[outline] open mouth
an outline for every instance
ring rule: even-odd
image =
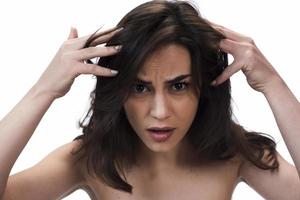
[[[175,128],[170,128],[168,129],[147,129],[147,130],[150,134],[153,139],[158,142],[162,142],[167,140],[172,134],[173,133]]]

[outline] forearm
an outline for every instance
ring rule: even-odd
[[[55,100],[49,96],[45,94],[40,93],[36,86],[33,86],[28,92],[20,101],[0,122],[0,194],[5,188],[6,182],[12,167],[33,133],[40,121],[43,116],[51,104]]]
[[[299,175],[300,175],[300,115],[300,104],[299,102],[290,90],[284,81],[280,80],[269,89],[264,94],[270,106],[275,118],[277,124],[283,138],[286,144],[290,154],[294,162]]]

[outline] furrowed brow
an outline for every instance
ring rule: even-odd
[[[192,75],[190,74],[184,74],[186,75],[181,75],[169,80],[167,80],[166,79],[165,84],[173,84],[178,82]],[[136,77],[135,81],[142,84],[147,85],[151,85],[152,83],[151,81],[141,80],[143,79],[137,78]]]

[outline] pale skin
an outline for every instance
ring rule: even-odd
[[[76,30],[72,29],[68,38],[38,81],[15,107],[0,122],[0,174],[0,197],[6,200],[10,199],[57,199],[67,195],[81,185],[85,178],[80,176],[80,168],[70,165],[69,151],[77,145],[75,142],[67,144],[50,153],[46,158],[33,167],[13,175],[9,176],[10,171],[17,158],[30,138],[42,117],[54,100],[63,96],[68,92],[75,78],[81,74],[92,74],[102,76],[113,76],[109,70],[100,67],[84,64],[82,60],[90,58],[111,55],[118,52],[112,48],[103,48],[81,49],[87,37],[79,37]],[[272,174],[268,171],[258,169],[246,161],[241,165],[240,174],[257,192],[267,199],[300,199],[300,183],[299,179],[300,167],[300,149],[298,145],[300,140],[299,132],[300,128],[300,106],[298,101],[280,76],[255,45],[252,39],[216,24],[211,23],[213,27],[223,32],[226,37],[220,44],[220,49],[234,56],[234,61],[216,80],[216,87],[241,69],[245,75],[250,86],[264,95],[272,110],[279,129],[296,166],[291,165],[278,154],[278,159],[280,166],[279,172]],[[150,76],[158,92],[155,106],[164,106],[162,95],[169,94],[163,92],[164,85],[156,79],[156,72]],[[175,145],[171,145],[164,149],[152,146],[154,150],[168,151]],[[169,112],[161,113],[154,109],[151,116],[161,116]],[[108,40],[112,34],[108,34],[99,44]],[[13,126],[17,117],[19,126]],[[156,157],[152,156],[151,162]],[[178,137],[174,144],[178,142]],[[173,158],[168,156],[165,158]],[[21,191],[16,193],[13,191]]]
[[[124,105],[125,110],[128,119],[137,134],[143,142],[141,146],[141,152],[140,156],[146,162],[142,164],[155,174],[163,173],[168,168],[176,168],[180,159],[178,158],[179,150],[186,146],[183,138],[188,130],[195,116],[198,104],[198,98],[192,88],[192,84],[190,64],[191,64],[189,53],[184,47],[177,45],[171,44],[155,52],[146,62],[137,76],[139,80],[152,82],[148,85],[138,82],[135,85],[132,92]],[[167,142],[161,143],[154,142],[146,130],[148,127],[172,127],[176,128],[171,138]],[[188,76],[172,84],[165,82],[182,75]],[[136,91],[138,89],[142,91]]]
[[[262,93],[266,98],[274,115],[278,127],[295,165],[293,166],[287,162],[279,155],[280,170],[278,174],[271,175],[270,173],[250,167],[250,163],[245,163],[241,168],[241,174],[254,189],[267,199],[300,199],[300,150],[299,144],[300,140],[300,103],[290,90],[284,81],[255,45],[254,41],[250,38],[235,32],[227,28],[211,22],[209,22],[214,28],[221,31],[227,37],[220,42],[220,48],[224,51],[231,54],[234,58],[234,62],[216,79],[216,84],[211,84],[216,86],[222,83],[235,73],[240,70],[244,73],[249,84],[253,89]]]
[[[118,30],[107,30],[107,33],[92,44],[93,47],[82,49],[87,39],[90,35],[78,38],[77,30],[73,28],[70,32],[68,39],[64,42],[47,68],[38,81],[21,100],[0,122],[0,183],[0,196],[4,199],[57,199],[67,192],[76,185],[80,179],[78,171],[66,169],[69,168],[75,168],[68,163],[70,159],[67,158],[69,151],[76,143],[74,142],[55,151],[34,167],[17,174],[9,177],[9,173],[17,158],[30,138],[41,119],[54,100],[63,96],[68,92],[75,78],[81,74],[91,74],[101,76],[115,76],[110,70],[93,64],[85,64],[83,61],[89,58],[112,55],[116,54],[119,51],[113,47],[108,47],[96,46],[99,44],[104,43],[110,39]],[[40,179],[35,178],[40,173]],[[37,191],[40,191],[39,195],[37,195]],[[21,191],[18,193],[13,191]]]

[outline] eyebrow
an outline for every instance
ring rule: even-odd
[[[181,75],[169,80],[167,80],[163,83],[168,84],[173,84],[178,82],[192,75],[190,74],[183,74],[185,75]],[[151,81],[141,80],[143,79],[137,78],[134,80],[139,83],[145,84],[146,85],[150,85],[152,84]]]

